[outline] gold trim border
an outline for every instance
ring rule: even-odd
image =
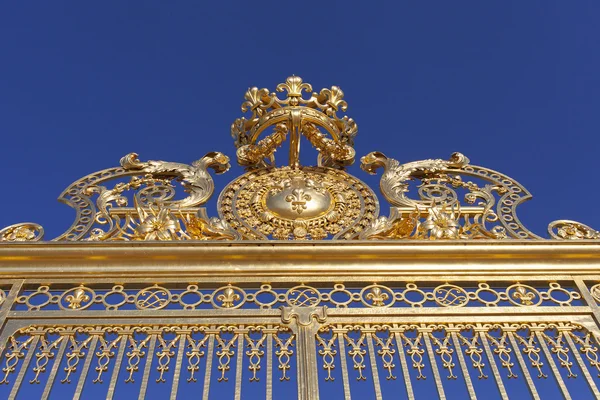
[[[527,276],[550,275],[588,275],[600,273],[600,241],[510,241],[467,241],[437,242],[423,241],[389,242],[241,242],[237,243],[175,242],[138,242],[123,243],[49,242],[1,244],[0,249],[0,279],[27,279],[45,277],[67,278],[72,277],[186,277],[249,277],[274,281],[309,277],[313,280],[337,277],[337,280],[354,279],[390,278],[402,276],[436,276],[471,277],[475,275],[496,276],[514,274]]]

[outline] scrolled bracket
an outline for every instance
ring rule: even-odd
[[[214,183],[206,169],[211,168],[218,174],[223,173],[230,169],[229,158],[220,152],[210,152],[200,159],[194,162],[190,165],[175,162],[157,161],[152,161],[140,162],[136,153],[131,153],[125,156],[121,160],[121,166],[127,171],[132,171],[141,172],[152,175],[159,178],[164,177],[175,177],[180,180],[185,189],[191,195],[177,203],[180,208],[197,206],[206,202],[214,192]]]
[[[122,191],[139,188],[140,184],[170,180],[180,181],[184,189],[190,195],[181,200],[169,201],[168,207],[173,210],[180,210],[198,206],[204,204],[212,195],[214,191],[214,182],[207,169],[212,168],[217,174],[225,173],[230,167],[229,158],[220,152],[211,152],[189,165],[175,162],[157,161],[140,161],[136,153],[129,153],[121,159],[121,167],[109,168],[86,176],[73,183],[59,196],[59,200],[75,209],[76,213],[75,220],[69,229],[53,240],[58,241],[63,240],[74,241],[81,240],[91,233],[90,240],[96,240],[108,237],[102,229],[92,229],[96,223],[104,224],[108,221],[107,209],[113,207],[110,202],[115,201],[117,206],[126,205],[126,200],[122,195]],[[108,189],[101,184],[109,181],[130,176],[134,177],[130,183],[117,183],[114,189]],[[161,218],[154,217],[164,222],[174,218],[164,212]],[[100,195],[96,205],[91,197],[94,193]],[[146,212],[139,217],[147,217]],[[144,177],[138,179],[135,175]]]
[[[541,239],[541,237],[530,231],[521,223],[516,213],[516,207],[524,201],[529,200],[532,196],[524,187],[511,178],[493,170],[469,164],[469,159],[461,153],[453,153],[448,160],[436,159],[429,159],[402,164],[380,152],[372,152],[361,158],[361,168],[368,173],[373,174],[380,168],[384,169],[380,184],[381,192],[391,205],[394,214],[387,218],[381,218],[375,222],[362,233],[363,238],[384,238],[388,239],[405,238],[415,239],[432,238],[430,234],[424,235],[422,230],[408,236],[407,227],[416,225],[406,216],[416,210],[420,217],[427,216],[428,220],[421,224],[418,228],[432,228],[433,238],[460,239],[503,239],[509,237],[519,239]],[[409,186],[412,181],[418,181],[418,199],[408,198]],[[466,190],[462,204],[457,189]],[[463,176],[475,178],[475,182],[463,180]],[[488,229],[485,223],[495,223],[494,228]],[[447,224],[452,224],[454,229],[447,229]],[[476,184],[477,180],[483,181],[484,185]]]

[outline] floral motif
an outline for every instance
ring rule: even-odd
[[[9,231],[5,236],[6,241],[29,241],[35,238],[35,232],[30,228],[26,226],[19,226]]]
[[[597,231],[584,224],[575,221],[565,220],[558,220],[560,221],[555,221],[550,224],[548,230],[552,238],[559,239],[573,240],[596,239],[600,239],[600,231]]]
[[[180,225],[177,219],[175,219],[168,209],[164,208],[159,210],[156,215],[150,215],[143,220],[135,230],[133,240],[155,240],[164,241],[177,240],[178,238],[177,234],[181,229]]]
[[[34,241],[38,241],[42,239],[44,233],[43,229],[40,225],[32,223],[22,223],[5,227],[7,228],[0,229],[0,242],[15,242]]]
[[[428,208],[428,216],[425,222],[421,224],[420,229],[431,239],[459,239],[460,225],[458,222],[458,216],[456,212],[452,207],[449,211],[445,203],[441,208],[433,207]]]

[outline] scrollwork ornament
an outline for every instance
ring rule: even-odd
[[[142,161],[135,152],[121,158],[120,165],[92,173],[74,182],[61,193],[59,200],[75,209],[76,217],[70,228],[54,240],[99,242],[115,241],[316,240],[472,240],[543,239],[523,226],[516,213],[517,206],[531,198],[531,194],[515,180],[497,171],[471,164],[466,155],[456,152],[447,159],[428,159],[402,163],[379,152],[372,152],[361,158],[361,169],[373,175],[381,168],[380,190],[391,207],[389,216],[379,216],[379,202],[371,188],[343,170],[354,162],[356,154],[353,144],[358,128],[354,120],[343,114],[349,106],[339,85],[313,92],[312,86],[296,76],[290,76],[273,91],[266,88],[253,87],[246,90],[241,108],[246,115],[236,119],[230,129],[235,142],[237,160],[247,171],[226,185],[218,200],[218,218],[210,217],[204,206],[213,194],[215,186],[209,168],[219,175],[230,168],[229,158],[221,152],[211,152],[190,164],[157,160]],[[600,231],[575,221],[558,220],[549,224],[548,230],[551,240],[600,240]],[[36,223],[20,223],[0,229],[0,243],[41,242],[45,231]],[[303,166],[300,162],[300,144],[305,138],[318,153],[316,166]],[[275,162],[275,153],[285,142],[289,142],[289,162],[285,165]],[[517,302],[526,301],[527,295],[516,291]],[[371,293],[374,299],[381,294]]]
[[[440,172],[444,172],[452,168],[459,169],[469,164],[469,159],[460,153],[453,153],[450,160],[432,159],[412,162],[405,164],[400,164],[397,160],[386,157],[383,153],[377,152],[372,152],[361,158],[361,169],[370,174],[375,174],[378,168],[384,168],[384,172],[381,179],[380,184],[381,191],[388,202],[394,206],[406,206],[413,207],[419,204],[407,198],[405,194],[408,190],[408,181],[416,178],[431,177],[435,174]]]
[[[28,223],[22,223],[11,225],[0,230],[0,242],[36,242],[42,240],[44,235],[44,230],[41,225],[27,222]]]
[[[460,307],[464,306],[468,303],[469,299],[467,292],[459,286],[448,284],[438,286],[433,290],[435,302],[445,307]]]
[[[171,294],[168,289],[156,285],[149,287],[145,288],[139,291],[135,297],[135,304],[138,309],[146,310],[151,309],[157,310],[163,308],[167,306],[171,300]]]
[[[552,239],[573,240],[595,240],[600,239],[600,231],[595,230],[584,224],[575,221],[565,220],[557,220],[549,224],[548,231]]]
[[[305,307],[313,307],[318,305],[321,301],[321,295],[317,289],[310,286],[303,285],[299,285],[292,288],[287,291],[285,295],[286,301],[290,306]]]
[[[596,301],[600,303],[600,283],[594,285],[590,288],[590,292],[592,296]]]

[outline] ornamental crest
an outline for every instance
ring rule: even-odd
[[[53,241],[71,241],[278,240],[468,240],[543,239],[523,226],[516,214],[517,205],[531,198],[530,193],[515,180],[494,170],[474,165],[462,153],[454,153],[447,159],[431,159],[402,163],[377,151],[365,155],[360,160],[363,172],[374,174],[383,169],[379,190],[390,206],[389,216],[379,216],[379,200],[371,188],[345,170],[355,162],[354,139],[359,131],[356,122],[344,114],[348,106],[342,90],[337,85],[314,92],[312,86],[294,75],[275,87],[275,92],[254,87],[247,90],[241,108],[245,114],[230,125],[238,163],[247,170],[244,174],[232,180],[219,195],[215,218],[204,205],[214,194],[214,181],[209,169],[220,175],[230,168],[230,159],[221,152],[210,152],[191,164],[162,161],[141,161],[135,153],[125,155],[118,166],[88,175],[73,183],[59,196],[59,200],[75,209],[76,217],[70,228]],[[571,240],[600,239],[600,232],[576,221],[558,220],[548,226],[549,238]],[[19,223],[0,230],[0,242],[40,241],[44,235],[44,229],[36,223]],[[314,148],[318,154],[314,165],[301,165],[300,150],[303,143]],[[288,148],[284,163],[276,159],[276,152],[285,144]]]

